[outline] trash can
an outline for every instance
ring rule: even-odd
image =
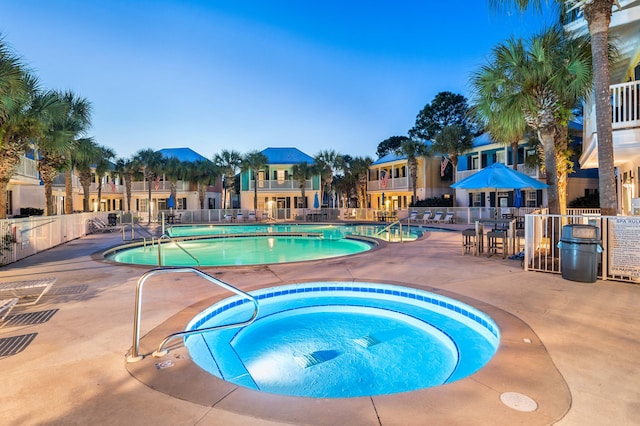
[[[111,226],[116,226],[117,222],[117,214],[115,213],[109,213],[108,216],[108,225]]]
[[[561,249],[561,271],[563,279],[574,281],[591,283],[596,282],[597,278],[598,257],[597,254],[602,252],[601,242],[599,238],[599,230],[596,226],[580,224],[572,224],[563,226],[561,239],[557,246]]]

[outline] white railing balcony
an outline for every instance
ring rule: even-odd
[[[280,182],[276,180],[258,180],[257,183],[257,188],[258,192],[263,191],[271,191],[294,190],[300,191],[299,183],[294,180],[286,180]],[[313,189],[311,180],[306,180],[305,185],[305,190],[309,190]],[[249,190],[253,192],[257,181],[251,180],[249,184]]]
[[[640,127],[640,81],[632,81],[626,83],[611,85],[610,88],[612,108],[612,126],[613,130],[636,127]]]
[[[384,190],[409,190],[410,186],[409,177],[402,177],[400,178],[391,178],[386,180],[373,180],[367,182],[367,191]]]
[[[39,179],[39,175],[37,167],[37,163],[35,160],[24,157],[22,157],[14,174],[19,176],[28,178]]]

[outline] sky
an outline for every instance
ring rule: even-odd
[[[376,158],[377,145],[388,137],[407,135],[421,109],[443,90],[470,96],[469,77],[487,61],[493,47],[511,37],[527,37],[542,30],[551,20],[550,16],[490,9],[488,0],[435,1],[287,0],[0,0],[0,35],[38,77],[45,89],[71,90],[92,103],[92,126],[88,133],[99,144],[113,149],[118,157],[129,158],[139,150],[187,147],[210,159],[224,149],[245,153],[270,147],[295,147],[312,156],[330,148],[338,153]]]

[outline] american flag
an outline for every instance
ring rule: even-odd
[[[158,190],[159,188],[160,177],[158,176],[156,176],[155,181],[155,190]]]
[[[381,187],[386,189],[388,181],[389,177],[389,173],[387,171],[383,170],[381,172]]]
[[[112,192],[116,192],[116,186],[115,182],[111,181],[113,182],[110,182],[110,187],[111,185]]]
[[[445,173],[446,169],[447,166],[450,160],[446,157],[444,156],[442,157],[441,166],[441,177],[443,177]]]

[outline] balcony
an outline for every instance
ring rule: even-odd
[[[20,161],[13,175],[13,179],[21,181],[25,179],[30,179],[39,180],[39,173],[37,167],[37,163],[35,160],[24,157],[21,157]]]
[[[545,174],[536,168],[531,168],[527,167],[523,164],[518,164],[517,171],[535,179],[544,179],[546,178]],[[456,182],[458,182],[482,170],[483,169],[473,169],[475,170],[458,171],[456,174]],[[514,168],[512,166],[508,165],[506,166],[510,168]]]
[[[257,188],[258,192],[263,191],[285,191],[294,190],[299,191],[300,189],[299,185],[297,181],[289,180],[282,181],[272,180],[258,180],[257,183],[258,187]],[[312,180],[305,180],[305,190],[312,190]],[[249,183],[249,190],[254,192],[256,181],[252,180]]]
[[[408,176],[401,178],[391,178],[385,181],[381,180],[373,180],[367,182],[367,191],[386,190],[392,190],[407,191],[411,190]]]

